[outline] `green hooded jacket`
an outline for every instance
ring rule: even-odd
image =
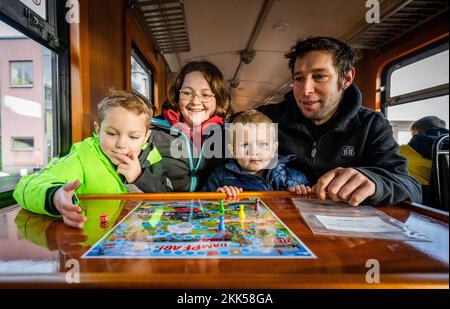
[[[121,178],[116,172],[116,168],[102,152],[99,145],[99,138],[95,135],[73,145],[69,154],[61,158],[55,158],[48,164],[46,168],[37,173],[22,177],[14,191],[13,196],[21,207],[35,213],[44,214],[55,217],[56,215],[48,211],[45,206],[46,204],[47,192],[60,187],[67,183],[79,180],[80,185],[75,192],[75,198],[77,203],[76,195],[93,194],[124,194],[128,193],[127,189]],[[140,156],[145,155],[144,161],[150,163],[146,169],[151,169],[152,165],[157,163],[162,159],[158,151],[155,147],[151,148],[146,145],[143,149]],[[152,174],[144,170],[143,175]]]

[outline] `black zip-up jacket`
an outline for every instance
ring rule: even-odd
[[[365,204],[378,205],[386,205],[395,204],[405,200],[421,203],[421,188],[419,183],[407,173],[407,160],[399,154],[399,147],[393,137],[391,126],[382,114],[365,108],[361,106],[362,96],[360,91],[355,85],[351,85],[344,93],[335,117],[326,124],[319,127],[321,133],[317,134],[317,128],[311,121],[304,117],[296,102],[293,92],[286,94],[284,102],[277,104],[263,106],[258,109],[271,118],[274,123],[278,123],[279,151],[281,155],[295,154],[297,158],[291,166],[306,174],[312,184],[316,183],[319,178],[327,172],[339,167],[348,167],[357,169],[376,184],[376,193],[364,201]]]

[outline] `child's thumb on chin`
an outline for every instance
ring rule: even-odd
[[[135,152],[131,152],[130,155],[130,159],[134,161],[135,160],[139,157],[138,156]]]

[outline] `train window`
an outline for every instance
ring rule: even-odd
[[[0,207],[13,203],[12,192],[21,176],[32,173],[44,167],[52,157],[59,156],[68,152],[71,142],[69,96],[69,75],[68,24],[65,19],[64,3],[59,4],[54,0],[41,1],[3,0],[0,3],[0,163]]]
[[[449,95],[423,100],[413,102],[402,105],[397,105],[388,107],[388,119],[393,126],[394,136],[399,144],[407,144],[411,138],[410,127],[414,121],[427,116],[436,116],[446,121],[447,127],[448,129],[449,113]]]
[[[0,99],[3,103],[0,110],[1,153],[0,170],[3,176],[2,182],[14,179],[21,173],[31,173],[34,169],[43,167],[53,155],[53,111],[52,78],[52,52],[40,44],[5,24],[0,22],[0,72],[4,72],[0,78]],[[9,64],[9,78],[6,78],[8,73],[8,62]]]
[[[446,121],[448,129],[449,119],[449,46],[448,41],[436,45],[432,48],[428,48],[408,56],[396,62],[389,65],[385,70],[384,74],[386,82],[386,95],[383,102],[383,110],[391,124],[393,128],[394,137],[399,144],[407,144],[411,137],[410,127],[413,122],[425,116],[437,116]]]
[[[391,78],[390,96],[394,97],[438,86],[448,84],[449,82],[449,50],[447,50],[405,66],[393,71]],[[420,71],[420,75],[416,73]]]
[[[139,51],[135,48],[133,48],[131,58],[131,73],[132,89],[142,95],[146,98],[151,102],[153,102],[153,81],[152,72],[150,67],[140,55]]]
[[[10,61],[10,87],[33,87],[33,61]]]

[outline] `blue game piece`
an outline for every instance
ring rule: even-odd
[[[224,221],[224,216],[220,216],[219,219],[218,231],[220,232],[224,232],[226,231],[226,227]]]

